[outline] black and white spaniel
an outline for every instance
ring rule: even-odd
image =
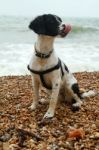
[[[72,102],[72,108],[74,111],[79,109],[81,107],[82,101],[83,98],[90,95],[95,95],[95,91],[90,91],[86,93],[81,94],[79,88],[77,81],[66,65],[60,59],[56,54],[54,48],[54,44],[55,38],[60,37],[66,37],[70,30],[71,30],[71,26],[69,25],[62,24],[62,22],[61,18],[55,15],[49,14],[45,14],[35,18],[31,23],[30,21],[29,28],[32,30],[37,34],[37,39],[34,46],[34,52],[30,62],[28,66],[28,68],[31,72],[35,97],[33,98],[33,102],[31,106],[30,105],[31,110],[35,110],[36,107],[39,99],[39,89],[41,85],[45,87],[49,92],[51,96],[49,104],[49,108],[44,116],[44,118],[50,118],[54,116],[54,114],[57,102],[60,97],[63,97],[65,101],[66,100]]]

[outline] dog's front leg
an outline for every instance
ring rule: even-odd
[[[49,107],[45,115],[44,114],[44,118],[52,118],[54,115],[55,110],[58,98],[58,96],[60,88],[60,81],[62,80],[58,80],[58,81],[55,82],[55,80],[52,88],[52,93],[49,105]]]
[[[32,81],[33,89],[33,95],[34,95],[32,104],[31,105],[29,108],[32,110],[35,110],[38,103],[39,97],[39,84],[36,79],[37,78],[32,77]]]

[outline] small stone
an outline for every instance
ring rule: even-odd
[[[91,129],[96,129],[96,125],[94,124],[93,123],[91,127],[93,128]]]
[[[84,137],[85,135],[85,131],[81,128],[77,129],[74,129],[68,132],[68,138],[73,138],[71,139],[75,138],[79,138],[80,139]]]
[[[0,150],[3,150],[3,144],[0,140]]]
[[[17,144],[11,144],[11,145],[9,145],[9,148],[7,150],[19,150],[19,146]],[[5,150],[6,150],[6,149]]]
[[[73,145],[72,141],[69,142],[68,140],[66,143],[66,148],[70,150],[73,150]]]
[[[45,142],[41,142],[43,143],[38,144],[38,150],[46,150],[47,147]]]
[[[99,132],[96,132],[94,133],[95,139],[99,139]]]
[[[34,148],[35,146],[35,141],[32,139],[31,138],[28,142],[31,148]]]
[[[6,134],[2,136],[1,135],[0,139],[3,143],[4,142],[8,141],[11,137],[11,135],[10,134]]]
[[[16,112],[19,112],[21,107],[21,104],[17,104],[16,107]]]
[[[99,143],[97,143],[95,148],[97,148],[94,150],[99,150]]]
[[[10,115],[9,118],[11,121],[15,121],[16,116],[14,115]]]
[[[99,132],[95,132],[94,134],[89,137],[92,139],[99,139]]]
[[[42,97],[39,101],[40,104],[47,104],[49,102],[47,101],[43,98]]]
[[[80,92],[83,93],[86,91],[84,88],[80,88]]]
[[[3,131],[1,129],[0,132],[0,138],[3,134]]]
[[[99,127],[99,120],[96,120],[96,125],[98,129]]]
[[[62,146],[60,149],[61,150],[65,150]]]
[[[81,150],[83,150],[85,146],[84,145],[83,143],[80,147]]]
[[[0,115],[4,114],[2,113],[4,112],[0,111]]]
[[[9,150],[9,143],[8,142],[4,142],[3,145],[3,150]]]

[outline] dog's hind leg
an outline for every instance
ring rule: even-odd
[[[76,78],[72,75],[74,74],[68,73],[69,74],[65,74],[65,85],[67,97],[70,97],[71,103],[73,99],[72,110],[75,111],[80,109],[78,108],[80,108],[82,103],[81,96],[78,84]]]
[[[80,109],[78,108],[80,108],[82,103],[82,99],[81,94],[79,88],[78,83],[74,83],[71,88],[73,92],[73,96],[74,95],[72,99],[72,110],[75,111]]]
[[[65,91],[66,89],[66,94],[70,101],[71,101],[72,105],[72,110],[75,111],[79,110],[80,106],[81,108],[82,102],[79,91],[79,86],[78,88],[77,84],[74,84],[70,86],[66,86],[66,87]]]

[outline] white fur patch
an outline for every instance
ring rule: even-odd
[[[82,94],[83,99],[84,97],[88,97],[91,96],[89,97],[94,96],[98,94],[96,91],[92,90],[89,91]]]

